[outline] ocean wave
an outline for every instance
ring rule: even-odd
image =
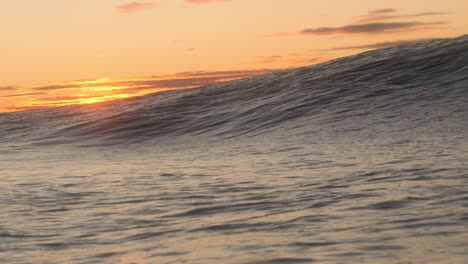
[[[468,35],[456,38],[433,40],[372,51],[312,66],[272,73],[256,77],[189,90],[164,92],[141,97],[93,105],[81,105],[4,114],[0,115],[0,143],[57,144],[73,142],[86,139],[111,140],[115,143],[142,142],[150,139],[175,138],[183,136],[219,138],[223,139],[255,136],[270,133],[316,133],[333,131],[353,135],[382,131],[398,133],[411,131],[426,134],[446,132],[459,132],[468,126],[466,116],[468,101]]]

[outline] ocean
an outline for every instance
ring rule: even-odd
[[[0,263],[222,263],[226,264],[335,263],[468,263],[468,35],[456,38],[433,40],[372,51],[307,67],[276,72],[251,78],[194,89],[163,92],[130,99],[90,105],[82,105],[0,114]]]

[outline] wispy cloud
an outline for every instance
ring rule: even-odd
[[[392,8],[386,8],[382,9],[377,9],[370,12],[369,14],[375,15],[378,14],[384,14],[397,12],[399,10]]]
[[[219,2],[230,2],[233,0],[185,0],[186,3],[193,4],[205,4]]]
[[[130,13],[140,11],[145,9],[159,7],[160,5],[159,3],[155,2],[130,2],[125,4],[119,5],[115,7],[118,11],[126,13]]]
[[[12,91],[16,90],[16,87],[12,86],[0,86],[0,92],[3,91]]]
[[[250,76],[268,73],[273,71],[275,70],[269,69],[260,69],[258,70],[243,70],[223,71],[203,71],[187,72],[183,72],[175,74],[174,76],[183,76],[188,77],[188,76],[192,77],[203,76],[213,76],[234,75],[243,75]],[[156,78],[158,76],[156,76],[152,78]]]
[[[266,64],[272,64],[279,63],[283,65],[289,65],[289,67],[297,67],[306,65],[315,64],[321,62],[323,62],[325,59],[321,57],[316,57],[312,56],[309,54],[303,54],[291,53],[293,54],[282,55],[278,55],[264,56],[258,57],[257,63]]]
[[[365,34],[386,33],[390,32],[411,31],[423,29],[432,28],[447,23],[445,22],[423,22],[414,21],[410,22],[398,22],[376,23],[372,23],[352,24],[339,27],[330,27],[308,28],[301,30],[299,33],[303,35],[321,35],[344,34]]]
[[[115,80],[106,78],[91,80],[83,80],[61,83],[52,85],[28,88],[32,92],[7,95],[1,97],[24,97],[31,96],[21,103],[11,106],[6,106],[1,109],[8,111],[15,111],[47,107],[51,107],[78,104],[87,104],[144,95],[151,93],[172,90],[194,88],[211,84],[226,82],[275,71],[271,69],[262,69],[258,70],[215,71],[184,72],[171,75],[155,76],[140,78]]]
[[[6,98],[21,97],[34,96],[46,94],[46,92],[32,92],[28,93],[21,93],[6,95],[0,97]]]
[[[34,87],[33,90],[42,91],[56,91],[73,89],[102,91],[117,90],[125,90],[129,88],[150,89],[157,89],[161,88],[170,89],[180,89],[201,86],[224,81],[237,79],[270,72],[274,70],[266,69],[260,70],[219,71],[209,72],[188,72],[165,76],[157,76],[133,79],[113,80],[106,78],[94,80],[76,81],[44,86]]]
[[[400,14],[398,9],[388,8],[386,9],[382,9],[374,10],[362,16],[359,22],[364,23],[384,21],[404,18],[405,19],[411,18],[426,17],[446,15],[451,14],[447,12],[424,12],[408,14]]]
[[[323,35],[346,34],[374,34],[400,32],[410,32],[418,30],[434,28],[447,23],[446,21],[400,21],[402,20],[393,21],[391,20],[400,19],[404,19],[435,16],[450,14],[446,12],[428,12],[408,14],[400,14],[399,9],[389,8],[385,8],[381,9],[377,9],[359,17],[360,18],[358,22],[336,27],[322,27],[306,28],[299,31],[298,34],[303,35]],[[282,33],[282,35],[275,35],[278,36],[283,36],[286,34]]]
[[[399,45],[415,43],[421,41],[428,40],[430,40],[426,38],[424,39],[405,40],[391,41],[374,43],[362,45],[350,46],[338,47],[331,49],[334,50],[345,50],[366,49],[377,49],[395,46]]]

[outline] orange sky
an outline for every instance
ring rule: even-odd
[[[468,33],[468,1],[462,0],[433,1],[429,0],[357,0],[353,1],[333,0],[326,1],[304,0],[190,0],[131,1],[109,0],[15,0],[11,1],[0,1],[0,30],[2,37],[0,44],[0,112],[27,109],[31,107],[52,106],[79,103],[89,103],[144,94],[160,90],[188,88],[215,82],[226,81],[266,72],[264,69],[280,69],[312,64],[338,57],[401,42],[430,38],[456,36]]]

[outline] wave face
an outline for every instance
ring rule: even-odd
[[[374,51],[309,67],[274,73],[258,77],[191,90],[154,94],[135,99],[104,104],[97,106],[77,106],[9,114],[0,116],[1,127],[0,134],[5,141],[16,140],[36,140],[78,137],[117,139],[127,142],[141,141],[158,137],[170,137],[203,135],[207,136],[234,137],[263,133],[272,129],[288,130],[293,126],[315,131],[320,127],[332,125],[351,130],[364,126],[373,130],[377,128],[388,131],[398,123],[399,129],[439,130],[446,126],[465,129],[467,120],[463,115],[467,110],[468,36],[453,39],[435,40]]]
[[[189,90],[165,92],[120,101],[4,114],[0,114],[0,215],[4,216],[0,220],[0,263],[46,263],[57,260],[64,263],[302,263],[374,263],[378,262],[461,263],[466,259],[468,169],[468,35],[456,38],[427,41],[367,52],[317,65]]]

